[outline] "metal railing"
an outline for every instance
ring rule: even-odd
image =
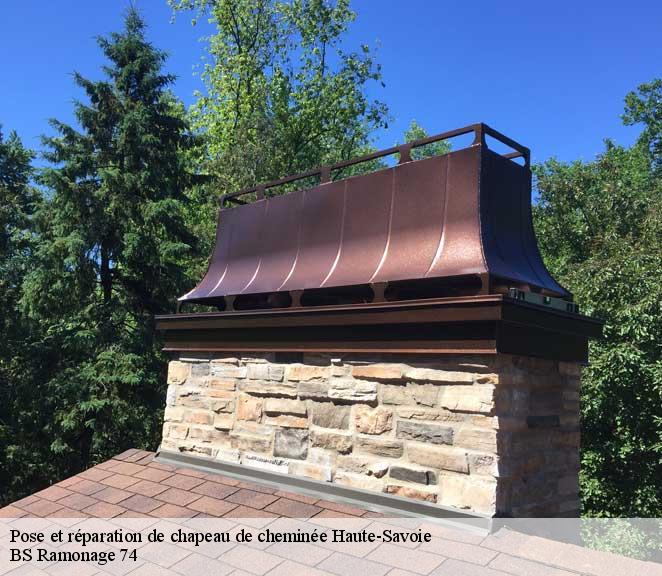
[[[319,176],[319,184],[331,182],[331,175],[334,171],[394,154],[399,153],[399,164],[412,161],[411,151],[416,148],[470,133],[474,133],[474,139],[471,145],[487,145],[485,138],[489,136],[512,148],[514,152],[503,154],[505,158],[511,159],[522,157],[526,168],[530,167],[530,150],[526,147],[511,139],[483,123],[478,123],[467,126],[392,147],[348,160],[329,165],[322,166],[308,171],[265,183],[236,192],[224,194],[220,198],[221,207],[225,206],[226,202],[237,204],[247,204],[239,197],[254,193],[258,201],[264,198],[266,190],[303,179]]]

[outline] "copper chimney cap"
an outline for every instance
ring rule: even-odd
[[[362,303],[502,293],[511,289],[571,300],[571,295],[551,277],[540,256],[532,226],[530,150],[483,124],[476,124],[222,197],[214,252],[203,280],[192,290],[180,298],[178,303],[210,304],[223,311]],[[411,150],[430,143],[474,132],[474,142],[466,148],[419,160],[412,159]],[[334,173],[349,166],[396,153],[400,155],[399,164],[367,174],[333,180]],[[314,176],[320,180],[316,186],[282,195],[266,197],[269,189]],[[515,150],[503,156],[486,147],[487,135]]]

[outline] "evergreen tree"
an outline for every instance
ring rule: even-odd
[[[628,95],[624,119],[629,123],[643,123],[643,130],[637,142],[627,149],[607,140],[606,150],[592,162],[563,163],[553,160],[536,167],[540,199],[534,211],[539,243],[547,265],[556,277],[573,292],[583,312],[605,320],[604,338],[590,344],[590,363],[584,372],[581,397],[582,431],[581,489],[584,514],[590,516],[660,516],[662,510],[662,362],[660,355],[662,336],[662,290],[659,279],[662,266],[662,183],[659,172],[662,135],[662,82],[657,80]]]
[[[57,475],[70,474],[131,446],[155,448],[160,435],[164,398],[165,364],[154,329],[153,315],[173,310],[175,299],[191,283],[186,274],[186,263],[195,244],[184,223],[185,188],[190,182],[183,156],[192,144],[180,106],[168,90],[175,78],[161,71],[166,57],[146,40],[144,22],[133,8],[126,14],[124,30],[97,41],[108,62],[103,81],[91,81],[75,73],[75,83],[85,91],[87,102],[75,102],[75,113],[80,129],[52,120],[57,136],[45,138],[46,158],[53,164],[41,174],[41,182],[51,190],[51,198],[37,214],[40,237],[33,270],[26,281],[23,302],[28,313],[48,329],[43,345],[58,352],[50,356],[49,374],[41,390],[52,416],[47,431],[50,441],[47,455],[58,464]]]
[[[0,505],[11,500],[40,485],[51,472],[49,462],[41,457],[42,429],[44,418],[41,399],[37,386],[41,370],[40,363],[34,360],[38,354],[39,326],[25,318],[19,305],[25,277],[32,264],[31,260],[35,240],[33,232],[32,217],[41,199],[40,194],[30,183],[33,172],[31,165],[33,153],[24,147],[14,131],[5,139],[0,130],[0,301],[2,308],[0,315]]]

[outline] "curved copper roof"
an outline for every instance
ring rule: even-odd
[[[442,297],[449,288],[453,295],[464,287],[477,293],[502,292],[510,286],[560,297],[571,295],[550,276],[540,257],[533,230],[531,215],[531,176],[528,150],[481,123],[341,164],[224,197],[225,201],[241,202],[242,195],[257,194],[259,200],[220,211],[215,248],[206,275],[194,289],[180,298],[180,302],[207,303],[230,307],[244,297],[243,307],[280,307],[305,303],[307,294],[339,294],[341,298],[384,298],[396,299],[424,295]],[[410,148],[467,132],[476,133],[473,146],[423,160],[411,160]],[[335,169],[399,151],[400,164],[367,174],[329,182]],[[312,188],[265,199],[264,189],[320,173],[322,183]],[[487,148],[485,134],[497,138],[518,151],[504,157]],[[513,161],[515,156],[524,156],[524,166]]]

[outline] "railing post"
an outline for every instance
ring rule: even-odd
[[[472,145],[486,145],[485,136],[485,126],[482,122],[477,124],[475,124],[473,128],[475,136]]]
[[[411,143],[400,145],[399,150],[400,159],[399,157],[399,164],[400,164],[412,161],[411,153],[412,145]]]

